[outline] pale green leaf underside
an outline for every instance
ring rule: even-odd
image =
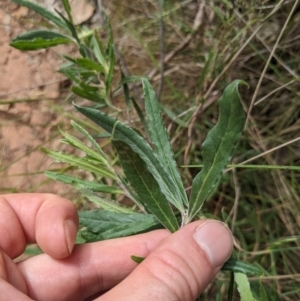
[[[207,137],[202,146],[203,150],[203,160],[204,164],[203,168],[193,181],[188,216],[187,222],[188,224],[201,208],[206,198],[217,182],[232,156],[236,145],[242,133],[244,125],[244,113],[240,98],[238,91],[238,85],[242,83],[246,84],[240,80],[236,80],[227,87],[219,101],[219,120],[213,129],[208,133]]]
[[[146,112],[148,117],[148,128],[151,138],[152,142],[155,147],[155,151],[159,159],[174,181],[176,190],[178,190],[177,194],[181,195],[181,202],[187,205],[188,201],[179,172],[177,166],[169,139],[161,114],[161,111],[154,91],[151,85],[147,79],[142,79],[144,94]]]
[[[67,27],[63,20],[62,20],[50,11],[45,8],[44,7],[37,4],[32,1],[20,0],[12,0],[12,2],[28,8],[34,11],[40,15],[44,18],[52,22],[62,29],[67,29]]]
[[[183,213],[184,209],[181,200],[181,195],[177,193],[177,190],[173,181],[171,177],[162,164],[153,150],[144,138],[131,128],[109,116],[95,109],[74,105],[76,109],[89,118],[104,129],[111,134],[114,130],[114,139],[122,141],[128,145],[134,152],[138,154],[145,163],[148,169],[157,181],[163,194],[164,194],[170,203],[171,203]]]
[[[104,153],[98,144],[90,134],[82,127],[74,121],[72,119],[71,124],[74,128],[75,129],[81,133],[89,140],[96,151],[106,160],[106,157]]]
[[[242,273],[235,273],[234,276],[235,281],[237,285],[237,289],[239,292],[241,301],[260,301],[256,299],[255,299],[252,294],[249,281],[246,275]]]
[[[131,186],[138,196],[141,202],[164,226],[172,232],[178,231],[178,223],[168,201],[165,196],[161,191],[159,186],[156,180],[148,170],[144,162],[137,153],[134,152],[128,145],[121,141],[113,140],[111,141],[116,150],[124,173]]]
[[[80,179],[69,175],[53,172],[47,171],[46,170],[45,175],[50,178],[73,186],[77,189],[79,190],[84,189],[88,189],[92,191],[105,193],[114,194],[123,194],[123,191],[114,187],[111,186],[98,183]]]
[[[38,30],[34,31],[28,32],[27,33],[20,35],[15,38],[10,42],[10,46],[11,46],[20,50],[37,50],[52,47],[63,44],[65,44],[73,42],[73,40],[69,37],[56,32],[44,30]]]
[[[85,236],[83,231],[82,236],[89,242],[109,239],[119,237],[123,237],[140,233],[147,232],[154,229],[161,228],[160,222],[152,215],[148,214],[146,215],[138,213],[131,214],[111,212],[106,210],[93,210],[89,211],[79,212],[80,224],[86,227],[88,231]]]
[[[78,167],[90,172],[94,173],[100,176],[107,177],[113,179],[115,179],[115,174],[108,170],[107,169],[104,165],[100,164],[94,160],[86,157],[79,157],[72,155],[60,152],[58,152],[48,149],[42,147],[41,150],[48,155],[53,158],[59,161],[64,163],[68,163],[69,165]]]
[[[81,150],[91,157],[102,163],[104,163],[106,162],[106,158],[101,154],[100,154],[75,137],[67,133],[60,130],[60,132],[65,138],[68,143],[69,144]]]
[[[126,206],[122,205],[115,201],[107,198],[102,197],[85,189],[81,189],[83,190],[80,190],[81,194],[86,197],[92,202],[103,209],[108,211],[120,213],[126,213],[131,214],[135,213],[131,208]]]

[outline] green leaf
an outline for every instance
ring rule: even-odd
[[[75,76],[73,72],[72,72],[67,69],[60,68],[59,72],[62,73],[68,77],[69,79],[75,83],[80,84],[80,80]]]
[[[94,150],[78,139],[67,133],[60,130],[60,132],[65,138],[68,142],[69,144],[81,150],[93,158],[102,163],[106,163],[107,160],[106,160],[105,156]]]
[[[62,66],[59,70],[59,71],[67,76],[72,80],[79,84],[81,83],[80,79],[88,79],[95,76],[95,72],[79,67],[69,64],[65,66]],[[74,76],[77,79],[75,80],[74,81]],[[73,78],[70,77],[72,76]]]
[[[143,76],[128,76],[126,77],[122,77],[121,80],[117,86],[114,91],[115,92],[119,89],[125,84],[132,83],[139,81],[141,81],[143,79],[147,79],[147,77]]]
[[[106,21],[108,25],[109,41],[108,40],[107,55],[107,61],[109,61],[109,68],[108,73],[106,77],[106,81],[105,81],[107,96],[110,92],[110,91],[114,74],[115,60],[114,46],[112,30],[109,20],[106,17]]]
[[[104,165],[92,159],[79,157],[72,155],[60,152],[58,152],[48,149],[42,147],[41,150],[48,155],[53,158],[59,161],[64,163],[68,163],[69,165],[78,167],[90,172],[97,174],[97,175],[109,178],[114,179],[116,178],[115,174],[108,170],[107,169]]]
[[[108,211],[120,213],[126,213],[131,214],[135,213],[133,209],[130,208],[120,204],[117,202],[113,200],[106,198],[100,196],[85,189],[83,189],[82,191],[81,189],[82,196],[83,195],[89,199],[92,202],[103,209]]]
[[[126,82],[125,84],[124,82],[123,86],[123,90],[126,104],[127,114],[129,114],[130,108],[130,93],[129,88]],[[122,71],[121,73],[121,77],[123,80],[124,76],[124,74]]]
[[[66,12],[68,16],[68,19],[70,23],[74,24],[73,21],[72,15],[71,12],[71,8],[68,0],[62,0],[63,5]]]
[[[142,204],[168,229],[172,232],[178,231],[178,223],[168,201],[165,196],[161,191],[159,186],[152,174],[148,170],[146,165],[139,155],[132,150],[128,145],[121,141],[112,140],[112,143],[118,154],[119,160],[126,178],[138,196]]]
[[[192,188],[187,222],[188,224],[201,208],[206,198],[216,184],[222,173],[233,155],[234,149],[242,133],[244,125],[244,113],[240,98],[238,91],[238,84],[246,84],[244,81],[236,80],[227,87],[219,101],[220,110],[218,122],[212,130],[208,133],[207,137],[202,146],[203,150],[203,158],[204,166],[200,173],[194,178]]]
[[[106,103],[105,99],[98,92],[94,91],[86,91],[88,90],[81,87],[75,86],[74,86],[71,88],[72,92],[81,97],[92,101],[97,103],[104,104]]]
[[[243,273],[245,274],[255,276],[264,274],[263,273],[263,271],[259,268],[250,263],[244,262],[240,260],[233,258],[229,258],[224,265],[223,264],[222,270],[230,271],[239,273]]]
[[[147,126],[145,118],[143,113],[140,107],[133,97],[131,97],[131,100],[138,115],[142,123],[143,124],[145,129],[147,130]]]
[[[140,263],[144,261],[145,257],[135,256],[137,255],[133,255],[132,254],[131,259],[137,263]]]
[[[74,42],[73,39],[67,36],[53,31],[43,30],[35,30],[18,36],[10,42],[10,46],[20,50],[35,50],[47,48],[56,46],[61,44],[65,44],[69,43]]]
[[[230,272],[230,278],[228,290],[227,299],[229,301],[233,301],[234,293],[234,273],[232,272]]]
[[[109,239],[119,237],[123,237],[136,234],[141,233],[147,232],[155,229],[162,228],[159,222],[153,215],[147,214],[147,215],[138,213],[130,214],[112,212],[105,210],[93,210],[91,211],[87,211],[79,212],[80,224],[83,226],[87,227],[88,231],[94,233],[87,240],[87,242],[97,241]]]
[[[71,120],[71,124],[74,128],[75,129],[85,136],[91,143],[95,150],[97,150],[100,155],[105,158],[106,158],[105,154],[104,153],[98,144],[94,139],[85,129],[75,122],[76,121]]]
[[[108,73],[109,69],[109,67],[106,61],[103,47],[99,39],[98,38],[96,31],[91,39],[91,47],[95,56],[98,61],[103,67],[105,71],[105,73]]]
[[[269,299],[268,295],[263,285],[261,278],[257,281],[251,281],[250,285],[251,289],[251,291],[255,299],[255,300],[264,301],[268,301]],[[272,301],[277,300],[279,300],[279,298],[275,292],[273,290],[272,294],[273,293],[270,297]],[[275,293],[278,298],[276,298],[276,300],[274,295]]]
[[[188,206],[188,201],[183,185],[177,166],[169,139],[169,137],[162,118],[161,113],[157,99],[154,91],[151,85],[148,80],[144,79],[142,81],[144,93],[145,105],[146,111],[148,118],[148,128],[151,138],[152,142],[155,147],[155,151],[159,159],[164,166],[167,171],[171,176],[175,184],[174,187],[177,191],[177,194],[181,195],[180,201]]]
[[[66,26],[69,30],[73,37],[77,42],[78,45],[81,46],[81,43],[79,38],[75,27],[72,21],[69,21],[63,14],[56,10],[57,14],[59,15],[66,25]],[[86,56],[84,52],[84,51],[81,50],[83,49],[79,49],[83,57],[85,57]]]
[[[159,103],[159,106],[162,111],[174,122],[178,124],[179,126],[184,128],[188,128],[188,123],[179,118],[175,113],[161,103]]]
[[[44,18],[52,22],[59,27],[63,29],[67,29],[67,27],[63,21],[50,11],[43,7],[31,1],[21,0],[10,0],[13,2],[19,5],[26,7],[42,16]]]
[[[136,131],[113,118],[99,111],[92,108],[78,106],[74,104],[75,108],[104,129],[111,134],[114,130],[114,139],[125,142],[133,151],[139,155],[142,160],[146,163],[147,167],[158,183],[162,192],[171,204],[172,203],[181,213],[185,212],[181,200],[181,195],[177,193],[177,190],[171,177],[162,164],[153,150],[144,138],[141,137]]]
[[[76,63],[81,67],[88,70],[93,70],[99,72],[104,72],[104,68],[100,65],[92,60],[87,58],[78,58],[77,60],[76,58]]]
[[[44,174],[48,177],[57,181],[59,181],[74,186],[77,190],[88,189],[95,192],[99,192],[113,194],[123,194],[123,191],[111,186],[89,181],[83,180],[80,179],[69,175],[57,173],[55,172],[46,171]]]
[[[252,293],[251,290],[249,281],[246,275],[242,273],[235,273],[235,281],[237,285],[237,288],[239,292],[241,301],[258,301],[258,300],[254,298]]]

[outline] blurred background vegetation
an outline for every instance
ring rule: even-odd
[[[201,145],[208,132],[217,121],[218,115],[217,101],[226,85],[237,78],[245,80],[250,86],[240,88],[247,120],[244,133],[232,159],[232,164],[246,164],[246,167],[230,167],[222,177],[219,185],[203,208],[203,214],[226,220],[235,237],[236,254],[242,259],[260,266],[267,272],[261,280],[267,289],[270,300],[300,300],[300,206],[299,183],[300,119],[300,85],[299,81],[300,65],[300,1],[229,1],[225,0],[207,1],[139,0],[131,1],[97,1],[103,6],[111,22],[114,38],[117,61],[115,83],[120,79],[120,69],[126,75],[139,75],[148,76],[157,92],[185,186],[188,192],[193,177],[201,169]],[[58,126],[66,130],[70,129],[70,119],[76,120],[96,136],[101,137],[102,131],[74,111],[70,102],[77,99],[70,91],[70,82],[61,76],[58,81],[59,96],[51,98],[44,94],[20,96],[13,93],[0,94],[0,164],[0,193],[40,191],[58,193],[73,200],[81,208],[89,206],[86,200],[70,186],[54,183],[43,175],[44,170],[66,168],[61,164],[55,164],[38,150],[41,145],[65,151],[69,147],[57,143],[60,137]],[[214,284],[210,285],[203,296],[203,300],[225,300],[229,279],[227,274],[220,274]],[[124,109],[122,118],[143,133],[143,126],[138,116],[126,114],[126,105],[122,92],[112,94],[112,103]],[[28,12],[17,20],[15,25],[17,32],[23,32],[25,28],[48,26],[40,17]],[[47,50],[55,59],[52,67],[54,73],[62,62],[61,53],[74,53],[74,49],[68,48]],[[129,85],[131,94],[142,109],[143,103],[141,87],[137,82]],[[93,20],[84,25],[98,28],[102,19],[97,8]],[[13,13],[18,7],[6,3],[2,8],[12,19],[16,18]],[[22,140],[23,133],[29,130],[34,133],[35,142]],[[28,170],[18,171],[17,165],[29,158]],[[114,157],[107,139],[101,138],[98,142],[107,147],[107,153]],[[91,176],[73,168],[72,174],[92,180]],[[10,131],[14,128],[18,128],[12,151]],[[34,115],[50,119],[45,123],[35,124]],[[103,41],[107,39],[104,28],[100,28],[99,33]],[[26,118],[22,114],[23,110],[32,117]],[[40,55],[44,52],[37,52],[32,55]]]

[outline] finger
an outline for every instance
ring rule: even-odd
[[[27,288],[26,283],[22,275],[15,264],[10,257],[9,257],[4,253],[0,250],[0,281],[2,280],[7,282],[9,283],[18,290],[25,294],[27,294]],[[1,291],[0,293],[0,300],[9,300],[7,299],[1,299],[2,296]],[[0,292],[1,290],[2,288],[1,283],[0,286]]]
[[[0,248],[13,259],[23,252],[27,243],[37,242],[44,252],[56,258],[63,258],[70,255],[74,245],[78,224],[78,217],[74,204],[70,201],[52,194],[9,194],[0,196]]]
[[[226,226],[222,223],[215,221],[199,221],[188,225],[177,232],[171,235],[160,244],[126,279],[113,289],[96,300],[102,301],[111,300],[120,300],[124,301],[135,300],[154,300],[158,301],[162,300],[195,300],[205,288],[213,279],[231,253],[233,245],[232,237]]]
[[[1,301],[8,300],[28,301],[32,301],[34,300],[30,298],[17,289],[15,287],[4,280],[0,278],[0,299]]]
[[[37,300],[49,300],[53,301],[57,300],[61,301],[66,300],[83,300],[99,292],[105,291],[113,287],[127,277],[138,264],[133,261],[130,257],[132,255],[137,255],[145,257],[166,237],[171,234],[166,230],[158,230],[152,232],[129,237],[115,239],[94,243],[76,246],[73,251],[71,256],[62,260],[56,260],[44,254],[36,256],[25,261],[19,263],[18,266],[26,282],[30,297]]]

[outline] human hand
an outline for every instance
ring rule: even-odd
[[[73,250],[78,224],[78,219],[75,207],[70,201],[51,194],[12,194],[0,196],[0,301],[12,300],[25,301],[31,300],[52,301],[95,299],[100,301],[113,300],[176,300],[193,301],[213,279],[231,253],[233,243],[229,230],[220,222],[208,220],[197,221],[186,226],[172,235],[166,230],[159,230],[139,235],[76,246]],[[37,243],[45,253],[15,264],[12,260],[22,253],[27,243]],[[130,255],[135,255],[147,258],[139,265],[131,260]]]

